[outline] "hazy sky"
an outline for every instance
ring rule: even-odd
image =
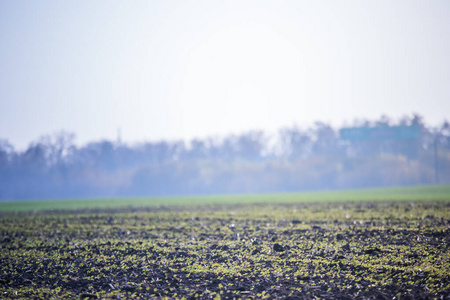
[[[450,1],[421,0],[295,1],[282,0],[194,1],[44,1],[2,0],[0,4],[0,139],[7,139],[19,149],[41,136],[63,130],[76,133],[78,143],[102,139],[115,140],[120,127],[125,142],[167,139],[188,139],[215,134],[235,133],[252,129],[274,130],[291,124],[308,125],[319,119],[337,126],[357,118],[377,118],[383,113],[395,118],[416,112],[424,116],[428,123],[437,124],[450,117]]]

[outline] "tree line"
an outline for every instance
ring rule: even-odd
[[[295,125],[280,129],[276,134],[271,135],[262,131],[250,131],[239,134],[219,137],[215,136],[187,141],[171,141],[149,142],[133,145],[106,140],[92,142],[82,146],[75,146],[75,134],[64,132],[40,138],[23,151],[18,151],[6,140],[0,140],[0,200],[68,198],[172,196],[185,195],[290,192],[312,190],[322,190],[450,183],[450,124],[446,121],[436,127],[428,126],[420,115],[411,115],[395,121],[384,115],[377,120],[356,120],[348,127],[417,126],[421,129],[419,139],[402,140],[352,141],[340,139],[339,129],[318,121],[306,129]]]

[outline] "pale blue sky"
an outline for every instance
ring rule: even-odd
[[[185,139],[257,129],[272,131],[295,123],[306,126],[317,120],[326,121],[338,126],[355,118],[377,118],[383,113],[395,118],[415,112],[422,114],[428,123],[437,124],[450,117],[450,1],[374,1],[241,1],[43,1],[1,0],[0,5],[0,139],[7,139],[18,148],[23,148],[42,135],[64,130],[76,133],[79,144],[101,139],[116,139],[119,127],[125,142]]]

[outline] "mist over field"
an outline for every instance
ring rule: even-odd
[[[0,200],[64,198],[125,197],[291,192],[450,183],[449,114],[450,100],[450,2],[446,0],[359,1],[355,0],[292,1],[253,0],[243,1],[106,1],[4,0],[0,5]]]
[[[261,131],[251,131],[236,135],[216,136],[188,141],[161,141],[129,145],[119,141],[94,141],[82,146],[76,146],[74,133],[61,132],[53,136],[44,136],[34,142],[24,151],[16,151],[5,139],[0,142],[0,200],[94,197],[136,197],[159,196],[288,192],[436,184],[450,184],[450,126],[447,121],[438,127],[430,127],[418,114],[395,121],[383,116],[374,121],[365,120],[355,121],[352,128],[395,128],[394,125],[418,129],[418,138],[365,140],[352,140],[344,139],[340,130],[322,122],[317,122],[306,128],[291,126],[280,129],[275,136]]]

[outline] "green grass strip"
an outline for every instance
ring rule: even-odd
[[[329,191],[312,192],[290,193],[266,194],[229,195],[213,196],[166,197],[142,198],[128,198],[94,199],[42,200],[24,201],[0,202],[0,212],[30,211],[45,210],[65,210],[80,209],[103,208],[163,206],[181,205],[185,206],[196,205],[213,205],[259,203],[294,203],[327,202],[370,201],[446,201],[450,200],[450,185],[437,185],[433,186],[419,186],[369,189]]]

